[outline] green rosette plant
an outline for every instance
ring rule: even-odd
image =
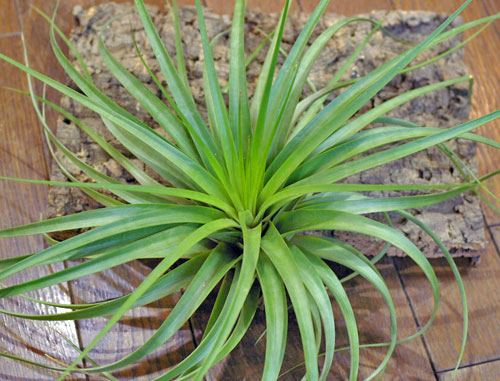
[[[463,77],[431,84],[403,93],[361,114],[361,107],[397,75],[430,63],[464,44],[420,64],[409,66],[419,54],[455,35],[476,26],[486,26],[500,16],[491,16],[450,29],[446,28],[468,4],[469,0],[423,41],[362,77],[343,83],[341,78],[381,23],[361,18],[346,18],[323,31],[309,46],[309,39],[330,1],[321,0],[279,68],[280,44],[291,2],[287,0],[277,27],[269,39],[269,50],[252,99],[248,99],[243,25],[247,0],[236,0],[231,35],[230,75],[227,89],[220,88],[200,0],[195,1],[204,55],[204,89],[209,120],[203,119],[190,92],[182,49],[181,34],[175,0],[172,9],[175,22],[176,58],[169,56],[142,0],[135,0],[136,8],[167,85],[166,89],[142,60],[167,101],[161,100],[112,56],[101,39],[99,49],[105,64],[126,90],[130,92],[172,138],[168,140],[102,93],[95,85],[81,57],[55,24],[55,17],[44,16],[51,24],[50,38],[54,54],[79,92],[30,68],[25,48],[25,64],[0,54],[0,58],[24,71],[28,76],[31,97],[52,150],[56,148],[95,182],[82,184],[63,168],[71,182],[6,179],[81,188],[104,208],[0,230],[0,238],[75,229],[92,228],[37,253],[0,260],[0,281],[29,268],[81,258],[79,263],[46,276],[1,288],[0,297],[4,298],[74,280],[140,258],[158,258],[159,263],[133,292],[117,299],[81,305],[62,305],[40,300],[29,300],[68,309],[63,313],[32,315],[1,311],[25,319],[60,321],[110,316],[108,322],[68,368],[39,365],[60,371],[60,380],[73,371],[113,377],[108,373],[129,366],[156,350],[177,332],[215,289],[218,295],[201,342],[192,353],[157,379],[202,379],[209,369],[231,352],[244,336],[262,299],[266,319],[264,380],[276,380],[280,374],[286,346],[289,303],[295,315],[302,340],[307,380],[325,380],[335,361],[335,325],[330,296],[336,300],[347,326],[350,355],[350,381],[358,378],[360,348],[369,344],[360,344],[355,316],[344,287],[345,279],[339,279],[329,264],[341,264],[367,280],[382,296],[390,313],[390,342],[371,344],[387,346],[386,357],[367,379],[381,376],[397,344],[422,336],[434,320],[440,299],[436,274],[426,257],[406,236],[391,226],[388,212],[399,213],[424,229],[439,244],[455,275],[463,300],[464,332],[457,368],[463,353],[467,331],[467,305],[461,277],[448,251],[432,231],[405,210],[436,204],[466,191],[489,192],[484,182],[496,172],[478,179],[444,143],[453,138],[468,139],[500,148],[500,144],[471,132],[476,128],[500,117],[500,110],[448,129],[420,126],[384,116],[396,107],[426,93],[471,79]],[[429,321],[412,336],[398,339],[395,306],[388,288],[375,265],[390,244],[400,249],[421,268],[432,288],[434,308]],[[76,367],[128,310],[150,303],[184,288],[183,295],[153,336],[141,347],[112,364]],[[434,146],[441,148],[464,173],[464,184],[415,185],[341,184],[346,177]],[[124,184],[88,166],[58,140],[44,121],[47,105],[75,123],[136,179],[137,185]],[[309,72],[326,43],[339,29],[352,22],[372,22],[374,29],[325,88],[303,98]],[[163,178],[168,186],[156,181],[77,118],[32,91],[34,78],[100,115],[108,130],[133,154]],[[325,236],[308,236],[297,233],[321,229],[351,231],[377,237],[388,245],[372,259],[345,243]],[[423,194],[395,197],[367,197],[364,192],[382,190],[425,190]],[[58,34],[77,58],[79,69],[65,56],[56,38]],[[381,223],[364,215],[377,212],[386,214],[387,223]],[[328,105],[324,101],[333,90],[344,88]],[[228,90],[228,104],[224,102],[223,91]],[[317,358],[324,356],[321,368]]]

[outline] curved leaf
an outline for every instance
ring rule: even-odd
[[[287,244],[283,239],[274,225],[270,223],[268,230],[262,241],[262,249],[266,253],[280,275],[284,283],[293,306],[298,322],[305,358],[307,372],[306,377],[312,380],[318,379],[318,354],[315,347],[315,338],[307,294],[299,269]]]

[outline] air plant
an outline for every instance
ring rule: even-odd
[[[68,311],[47,315],[28,315],[6,311],[1,312],[27,319],[57,321],[110,316],[105,326],[68,368],[42,365],[61,372],[60,379],[73,372],[104,374],[129,366],[156,350],[187,322],[210,293],[217,289],[217,298],[201,342],[193,352],[157,379],[202,379],[209,369],[231,352],[244,336],[262,299],[266,319],[264,380],[276,380],[280,374],[286,345],[289,302],[296,317],[302,342],[307,380],[325,380],[334,363],[335,327],[330,296],[337,301],[347,327],[350,355],[350,380],[358,379],[360,347],[356,318],[342,283],[329,264],[341,264],[367,280],[380,292],[390,312],[390,339],[385,357],[368,379],[382,374],[397,344],[422,336],[434,320],[440,299],[436,274],[426,257],[406,236],[391,226],[364,216],[369,213],[398,213],[421,226],[439,244],[457,280],[464,307],[464,334],[457,368],[463,353],[467,329],[467,307],[462,280],[450,255],[434,233],[405,210],[436,204],[467,191],[488,191],[484,182],[496,172],[479,179],[464,167],[465,182],[460,184],[415,185],[349,184],[339,183],[346,177],[435,146],[445,149],[444,142],[454,138],[468,139],[500,148],[500,144],[470,132],[500,116],[500,110],[450,128],[416,126],[403,120],[383,117],[394,108],[424,94],[471,79],[467,76],[435,83],[403,93],[361,114],[361,107],[396,76],[417,66],[409,66],[420,53],[470,28],[490,23],[500,16],[491,16],[450,29],[446,29],[471,0],[467,1],[427,38],[364,76],[345,83],[339,80],[365,45],[359,47],[325,88],[302,97],[310,70],[329,39],[347,23],[368,21],[349,17],[324,30],[308,48],[309,39],[330,1],[321,0],[281,65],[277,66],[281,41],[291,2],[287,0],[277,27],[269,39],[269,50],[252,99],[248,99],[244,34],[246,0],[236,0],[232,27],[228,106],[224,101],[199,0],[196,5],[204,56],[204,89],[209,120],[204,120],[191,95],[183,57],[176,1],[172,8],[175,20],[176,60],[169,56],[142,0],[135,0],[136,8],[167,85],[167,91],[143,61],[167,101],[161,100],[112,56],[101,39],[99,49],[105,64],[125,89],[131,93],[169,135],[169,141],[102,93],[95,85],[80,55],[55,24],[55,15],[50,19],[52,51],[79,91],[70,88],[30,68],[25,48],[26,63],[21,63],[0,54],[0,58],[28,74],[30,95],[52,149],[56,148],[95,182],[82,184],[63,168],[71,182],[61,182],[9,179],[61,186],[77,187],[102,204],[102,208],[1,230],[0,237],[11,237],[73,229],[92,228],[34,254],[0,260],[0,281],[29,268],[81,258],[80,263],[43,277],[0,288],[0,298],[18,295],[87,276],[139,258],[156,258],[160,261],[134,291],[117,299],[83,305],[53,304]],[[400,249],[421,268],[432,288],[434,308],[429,321],[411,337],[398,338],[395,307],[388,288],[375,265],[385,250],[371,259],[347,244],[326,236],[310,236],[297,233],[321,229],[350,231],[374,236]],[[184,288],[184,294],[151,338],[139,348],[114,363],[77,369],[79,364],[128,310],[150,303]],[[124,184],[93,169],[63,145],[46,125],[44,107],[51,107],[78,125],[136,180],[138,185]],[[100,115],[108,130],[132,153],[163,178],[168,186],[156,181],[79,120],[60,107],[33,93],[34,78]],[[424,190],[425,194],[394,197],[367,197],[363,192],[381,190]],[[79,69],[70,62],[55,39],[59,34],[78,59]],[[326,96],[339,87],[344,90],[326,105]],[[460,164],[455,154],[448,150],[450,157]],[[322,368],[318,362],[319,355],[324,356]],[[324,353],[320,353],[320,342],[324,342]],[[382,24],[375,23],[372,35]],[[377,122],[377,127],[364,129]]]

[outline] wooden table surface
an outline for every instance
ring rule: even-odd
[[[473,268],[462,262],[461,267],[469,302],[470,325],[467,349],[457,379],[462,380],[500,380],[500,217],[485,209],[489,247],[479,265]],[[448,380],[459,350],[462,330],[460,300],[451,272],[442,260],[434,260],[440,281],[442,300],[437,320],[424,338],[399,346],[387,369],[384,380]],[[40,133],[41,129],[28,98],[0,89],[0,175],[44,179],[48,177],[48,154]],[[77,353],[61,337],[56,329],[81,347],[88,343],[105,320],[41,324],[0,315],[0,350],[38,361],[51,362],[51,357],[68,364]],[[55,4],[51,0],[0,0],[0,52],[22,60],[21,31],[26,36],[32,66],[60,80],[64,80],[64,74],[53,57],[49,47],[47,26],[29,6],[34,4],[49,13]],[[411,334],[426,322],[432,307],[431,293],[424,277],[409,260],[398,259],[385,262],[379,267],[387,281],[398,309],[401,337]],[[496,23],[467,46],[466,62],[475,79],[472,118],[500,108],[500,24]],[[104,363],[121,357],[145,341],[161,323],[176,300],[176,296],[147,307],[135,310],[107,336],[106,341],[91,353],[95,360]],[[143,264],[133,263],[85,280],[44,290],[44,297],[67,303],[115,297],[128,291],[144,277],[148,270]],[[0,228],[39,220],[47,199],[47,188],[0,181]],[[356,311],[362,341],[370,342],[388,339],[388,319],[379,295],[362,281],[352,281],[347,290]],[[185,356],[195,345],[204,317],[199,315],[166,346],[136,367],[117,374],[120,379],[148,379],[145,375],[157,373]],[[256,323],[243,343],[227,361],[212,372],[210,380],[257,380],[262,365],[263,345],[253,343],[262,331],[262,317],[258,315]],[[376,9],[420,9],[451,13],[461,4],[462,0],[333,0],[329,11],[349,15]],[[56,373],[0,358],[0,380],[28,380],[55,379]],[[4,258],[34,252],[45,247],[41,237],[0,240],[0,257]],[[466,21],[500,12],[500,2],[496,0],[474,0],[463,14]],[[100,0],[63,0],[60,9],[59,24],[66,33],[73,27],[72,7],[78,3],[85,7],[104,2]],[[0,85],[28,89],[25,77],[6,63],[0,61]],[[479,154],[481,174],[499,167],[500,153],[480,147]],[[0,306],[16,311],[49,312],[51,308],[35,307],[21,299],[12,298],[1,301]],[[383,350],[362,350],[362,375],[373,369],[384,354]],[[292,367],[300,358],[300,346],[297,335],[291,337],[285,368]],[[248,0],[249,6],[271,12],[280,10],[283,0]],[[348,355],[340,353],[330,379],[345,379],[348,369]],[[221,13],[231,11],[233,0],[204,0],[206,5]],[[500,120],[481,128],[479,133],[500,141]],[[297,0],[293,9],[311,12],[318,0]],[[287,374],[284,380],[300,379],[303,369]],[[26,276],[39,276],[55,269],[35,269]],[[346,340],[340,320],[339,346]],[[164,7],[165,0],[146,1]],[[49,97],[57,101],[57,95],[49,91]],[[49,119],[53,126],[56,115],[50,114]],[[195,0],[185,0],[182,4],[192,4]],[[70,379],[85,379],[86,376],[75,376]],[[500,185],[493,191],[500,196]]]

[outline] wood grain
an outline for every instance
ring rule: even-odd
[[[281,12],[285,3],[285,0],[248,0],[247,5],[247,9],[259,9],[263,11],[271,13],[276,12]],[[227,0],[223,1],[217,0],[206,0],[206,5],[212,9],[216,12],[222,14],[232,14],[235,0]],[[290,11],[293,12],[300,10],[299,2],[295,1],[292,3]]]
[[[245,337],[232,354],[211,370],[207,378],[211,381],[222,380],[259,380],[264,364],[265,337],[255,346],[257,340],[265,330],[265,311],[259,310],[255,319]],[[361,343],[374,343],[388,341],[390,328],[389,313],[381,296],[363,278],[357,278],[345,284],[345,288],[357,318]],[[434,380],[435,377],[421,340],[415,340],[397,347],[384,375],[391,380]],[[417,328],[407,301],[406,296],[390,258],[386,263],[381,264],[379,270],[386,281],[397,309],[399,337],[406,337],[416,332]],[[282,372],[297,368],[281,377],[283,381],[301,380],[305,372],[304,366],[295,367],[303,362],[303,355],[299,331],[293,313],[290,313],[287,347]],[[359,379],[364,379],[375,369],[385,356],[386,348],[382,347],[361,349],[360,370]],[[347,350],[335,354],[334,365],[329,375],[328,380],[347,380],[349,375],[350,354]],[[336,346],[340,348],[349,344],[344,321],[336,303],[332,300],[337,330]],[[197,336],[201,337],[205,323],[208,319],[211,304],[209,301],[193,319],[193,327]]]
[[[181,296],[180,292],[146,306],[129,311],[125,316],[105,337],[91,352],[91,358],[100,364],[107,364],[118,360],[135,350],[145,343],[160,326]],[[89,302],[114,298],[133,292],[151,270],[138,260],[130,263],[87,277],[71,282],[71,290],[76,303]],[[189,324],[185,324],[165,345],[133,366],[113,374],[120,379],[136,380],[143,379],[151,379],[161,374],[169,367],[185,358],[194,348],[191,331]],[[78,326],[83,347],[87,346],[100,329],[104,327],[108,320],[107,318],[80,320]]]
[[[484,363],[460,369],[453,380],[458,381],[476,381],[497,380],[500,373],[500,360]],[[439,374],[439,381],[452,381],[452,371],[449,371]]]
[[[389,341],[390,323],[390,315],[383,298],[367,281],[359,277],[345,284],[346,291],[353,307],[360,335],[360,343],[365,344],[384,342]],[[421,340],[414,340],[402,345],[397,346],[383,376],[388,380],[435,380],[434,374]],[[393,264],[393,260],[389,258],[377,266],[390,291],[397,311],[398,338],[403,338],[411,335],[418,331],[403,288]],[[385,356],[387,347],[361,349],[360,356],[360,368],[359,379],[366,379],[378,366]],[[350,351],[335,353],[334,364],[329,376],[331,380],[345,380],[349,378],[350,358]],[[348,346],[348,339],[344,321],[341,312],[334,301],[334,313],[338,329],[336,342],[338,347]],[[303,376],[304,370],[303,368],[291,374],[292,378],[298,380]],[[297,360],[292,359],[287,365],[293,364]],[[297,341],[293,340],[293,345],[297,346]]]
[[[351,1],[331,1],[327,9],[328,13],[329,12],[346,15],[347,16],[351,16],[356,14],[369,12],[373,10],[386,10],[391,9],[391,0],[373,0],[367,1],[353,0]],[[312,12],[315,8],[319,1],[313,0],[299,0],[299,1],[304,12]]]
[[[488,229],[492,237],[491,244],[496,250],[499,254],[500,256],[500,226],[495,226]]]
[[[15,7],[15,1],[2,1],[0,4],[0,36],[13,33],[19,33],[21,30],[20,26],[18,22],[17,15]]]
[[[470,330],[466,352],[462,364],[471,364],[500,357],[497,343],[491,341],[489,337],[495,337],[499,328],[497,316],[500,305],[496,290],[500,286],[497,275],[500,270],[500,260],[497,254],[498,247],[490,244],[489,249],[483,256],[482,263],[476,268],[463,267],[463,275],[468,295],[470,314]],[[438,371],[453,368],[460,343],[461,322],[460,317],[460,301],[451,272],[445,264],[438,264],[437,268],[438,276],[441,282],[441,293],[443,301],[437,320],[425,338],[433,364]],[[472,101],[473,105],[471,117],[477,117],[500,108],[498,97],[493,96],[500,85],[499,52],[495,47],[500,43],[500,38],[495,26],[491,27],[467,46],[465,59],[469,69],[476,81]],[[422,277],[415,268],[405,261],[398,261],[408,294],[420,322],[424,321],[429,314],[429,290],[421,287]],[[478,150],[480,170],[483,174],[499,168],[500,156],[499,151],[480,146]],[[402,9],[416,9],[431,5],[432,9],[436,11],[450,13],[459,5],[451,2],[403,1],[399,2]],[[477,2],[466,9],[463,16],[468,21],[488,15],[490,11],[481,2]],[[500,138],[500,121],[495,121],[479,129],[480,134],[496,140]],[[485,206],[485,216],[489,224],[498,222],[499,216]],[[490,187],[495,194],[500,194],[500,186]]]
[[[29,99],[21,95],[14,94],[2,88],[0,94],[0,175],[4,176],[45,179],[48,175],[44,159],[40,129]],[[0,314],[0,351],[12,354],[40,362],[49,363],[44,354],[48,354],[68,364],[76,352],[70,348],[54,330],[42,324],[10,317]],[[2,217],[0,228],[8,227],[39,220],[47,198],[47,188],[19,183],[0,181],[0,213]],[[56,373],[1,358],[0,379],[5,380],[19,379],[20,375],[26,375],[28,379],[38,380],[45,379],[54,379]],[[12,257],[42,250],[45,246],[43,239],[39,236],[0,240],[0,258]],[[1,300],[2,308],[23,313],[53,313],[55,309],[33,304],[17,297],[13,297]],[[8,86],[27,90],[26,79],[15,69],[1,60],[0,65],[0,87]],[[31,294],[35,297],[60,303],[70,303],[70,297],[63,283],[62,287],[53,287]],[[0,51],[18,60],[22,59],[21,38],[18,36],[0,38]],[[49,274],[52,269],[44,268],[36,268],[10,278],[5,283],[12,284]],[[78,343],[76,328],[73,322],[51,323],[50,326],[57,329],[74,342]]]
[[[47,166],[49,155],[44,151],[37,121],[28,98],[20,96],[14,96],[1,90],[1,112],[2,134],[0,158],[2,175],[44,179],[48,177]],[[115,360],[144,343],[166,316],[177,299],[167,298],[146,308],[132,311],[127,317],[125,323],[118,326],[108,335],[107,340],[91,354],[96,360],[106,362]],[[68,364],[78,353],[69,349],[54,332],[25,321],[2,316],[1,326],[2,330],[2,349],[21,356],[43,361],[43,353],[54,354],[54,348],[58,348],[55,356]],[[38,0],[18,0],[19,15],[27,43],[31,66],[60,81],[65,81],[65,74],[53,56],[51,49],[39,49],[40,46],[49,46],[49,26],[30,6],[34,5],[51,15],[55,3]],[[131,286],[143,279],[148,270],[143,264],[134,263],[106,273],[102,276],[91,279],[93,298],[84,299],[90,296],[82,285],[89,279],[74,283],[65,291],[43,293],[44,297],[61,302],[100,300],[118,296],[114,285],[129,282],[128,289],[119,289],[124,292],[131,292]],[[11,226],[37,220],[47,198],[47,189],[23,184],[1,182],[2,216],[9,212],[11,219],[4,219],[2,226]],[[138,376],[156,372],[184,358],[192,348],[192,336],[187,324],[162,351],[152,354],[159,361],[145,361],[119,376],[134,379]],[[105,318],[98,321],[86,320],[78,323],[78,336],[74,323],[61,323],[59,329],[75,342],[85,346],[102,326]],[[36,379],[54,379],[56,374],[1,359],[0,379],[13,379],[14,375],[31,375]],[[1,240],[2,255],[11,256],[37,251],[43,248],[42,240],[36,237],[15,241]],[[62,2],[58,14],[58,25],[67,35],[73,26],[72,9],[77,4],[87,7],[104,1],[81,1],[72,0]],[[12,77],[16,81],[2,82],[2,86],[27,88],[23,75],[1,62],[2,81]],[[22,50],[19,37],[0,40],[0,51],[21,60]],[[9,17],[19,30],[18,18],[14,11],[14,1],[1,2],[0,11],[10,4],[12,12]],[[8,337],[8,330],[3,328],[14,326],[26,333]],[[57,103],[60,96],[55,92],[48,91],[48,97]],[[48,116],[49,124],[54,126],[57,116],[51,112]],[[30,345],[24,346],[18,342],[31,336]],[[158,6],[165,7],[165,2],[161,0],[153,2]],[[38,330],[40,335],[25,334]],[[35,312],[26,307],[23,312]],[[11,246],[19,249],[6,251]],[[39,272],[30,276],[43,275]],[[17,304],[18,311],[23,309]]]
[[[466,51],[466,62],[476,81],[475,91],[472,98],[473,104],[471,117],[478,117],[487,113],[500,109],[500,98],[494,95],[500,87],[500,52],[498,48],[500,44],[500,35],[499,30],[500,24],[497,22],[469,45]],[[484,174],[496,170],[500,161],[500,152],[493,148],[481,145],[478,151],[480,173]],[[475,18],[500,12],[499,2],[487,1],[483,2],[484,8],[478,7],[470,10],[466,17]],[[500,121],[497,120],[478,129],[478,133],[500,142]],[[500,215],[486,205],[483,210],[488,224],[500,223]],[[494,185],[489,187],[496,196],[500,195],[500,180],[498,176],[494,180]],[[500,207],[500,203],[495,201],[491,196],[486,197],[498,207]]]
[[[492,336],[497,338],[500,325],[498,314],[500,306],[500,297],[497,291],[500,286],[500,280],[498,276],[500,269],[500,260],[493,245],[489,249],[484,255],[478,267],[472,268],[465,261],[460,261],[460,268],[468,299],[469,317],[469,331],[466,349],[462,363],[464,365],[480,362],[487,359],[500,358],[500,349],[496,340],[491,340]],[[455,280],[447,264],[442,260],[432,260],[438,278],[442,301],[435,321],[425,336],[425,343],[428,348],[431,359],[437,371],[447,370],[455,366],[459,351],[462,333],[461,301]],[[432,298],[430,288],[425,285],[425,277],[417,268],[408,261],[402,260],[397,260],[398,269],[403,279],[405,288],[410,298],[412,306],[415,311],[419,324],[423,325],[429,318],[432,307]]]
[[[491,232],[495,238],[478,269],[461,265],[469,298],[471,327],[464,365],[474,365],[460,370],[458,380],[493,379],[499,372],[498,361],[475,365],[484,361],[500,358],[498,336],[499,287],[500,259],[497,252],[500,241],[500,227],[492,227]],[[388,368],[385,379],[434,379],[432,364],[444,380],[450,375],[446,370],[454,366],[461,333],[460,303],[450,271],[444,265],[437,263],[437,272],[441,282],[443,303],[435,325],[426,336],[425,341],[417,340],[399,347]],[[4,175],[43,178],[47,177],[46,156],[35,116],[27,99],[0,89],[0,173]],[[48,27],[29,7],[33,3],[47,12],[53,10],[54,2],[41,0],[2,0],[0,4],[0,51],[21,60],[21,46],[19,37],[1,37],[5,34],[23,31],[28,42],[31,62],[34,67],[60,80],[64,80],[64,74],[49,50],[39,48],[48,46]],[[476,79],[472,116],[476,117],[500,108],[497,92],[500,87],[499,43],[500,39],[497,24],[468,45],[466,59],[470,70]],[[396,260],[396,267],[390,262],[380,266],[398,308],[401,337],[413,333],[417,326],[411,310],[416,312],[417,322],[421,324],[428,317],[431,298],[424,278],[408,260]],[[59,360],[68,362],[76,355],[50,329],[21,320],[8,318],[2,315],[0,319],[0,348],[26,357],[43,360],[43,352],[53,353],[56,347]],[[137,311],[126,319],[93,354],[103,361],[111,361],[144,342],[167,314],[176,298]],[[66,289],[54,288],[42,296],[64,302],[111,297],[129,291],[130,284],[137,284],[148,271],[142,264],[135,263],[112,270],[94,279],[92,289],[76,281]],[[42,187],[0,182],[0,212],[3,218],[1,227],[37,220],[46,200],[46,190]],[[262,311],[244,341],[224,365],[214,369],[212,380],[257,379],[262,365],[264,342],[254,346],[255,339],[262,333],[264,317]],[[387,315],[377,294],[363,282],[354,281],[347,287],[351,301],[355,307],[363,341],[384,340],[387,330]],[[350,15],[375,9],[428,9],[451,13],[462,1],[412,0],[353,0],[349,1],[332,1],[328,11]],[[183,357],[192,347],[190,331],[185,327],[172,343],[154,356],[158,360],[141,362],[138,366],[118,374],[120,379],[141,379],[148,372],[156,372]],[[53,373],[1,359],[0,364],[0,379],[54,379]],[[0,254],[4,257],[43,249],[42,239],[35,237],[0,241]],[[59,25],[67,34],[73,25],[72,8],[76,3],[85,7],[105,2],[102,0],[64,0],[59,11]],[[474,1],[464,13],[465,20],[470,20],[500,11],[500,4],[495,0]],[[24,76],[0,62],[0,84],[26,88]],[[482,173],[498,168],[499,153],[481,148],[479,152]],[[366,374],[381,358],[385,351],[368,349],[362,352],[362,373]],[[296,364],[302,356],[296,328],[290,343],[285,368]],[[279,11],[284,1],[277,0],[248,0],[249,7],[261,8],[264,12]],[[84,345],[103,323],[83,321],[78,328]],[[231,13],[233,1],[207,0],[202,3],[221,13]],[[345,353],[335,356],[339,364],[331,378],[343,379],[347,373],[348,358]],[[500,125],[498,121],[482,128],[481,133],[500,141]],[[318,0],[298,0],[293,10],[312,11]],[[71,340],[78,341],[77,331],[72,322],[59,327]],[[17,299],[12,299],[6,307],[20,310],[40,313],[47,312],[20,305]],[[500,222],[498,215],[486,212],[487,221],[491,224]],[[298,379],[304,370],[298,370],[282,379]],[[150,0],[146,3],[165,7],[165,0]],[[338,344],[345,344],[345,334],[341,329]],[[194,0],[181,0],[179,4],[193,4]],[[46,274],[45,269],[27,276]],[[500,195],[500,185],[496,185],[495,192]],[[199,333],[202,325],[198,323],[195,333]],[[20,344],[31,336],[27,346]],[[49,93],[53,100],[57,100],[57,94]],[[398,270],[402,276],[403,286],[398,278]],[[429,360],[423,343],[429,349]],[[56,120],[53,114],[48,120]]]

